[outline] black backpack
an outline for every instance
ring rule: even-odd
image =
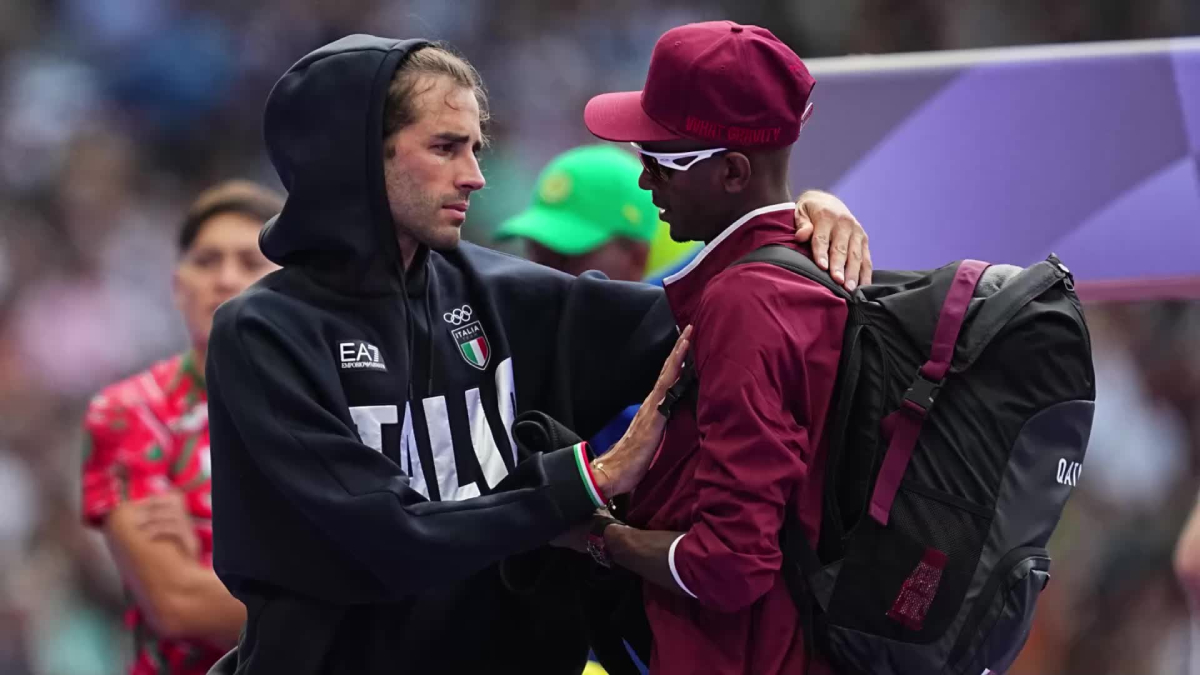
[[[755,251],[735,263],[770,262],[820,283],[847,301],[849,310],[831,419],[820,538],[815,552],[792,516],[780,536],[786,582],[805,619],[806,641],[843,674],[979,675],[1004,672],[1015,660],[1028,636],[1038,596],[1048,582],[1051,560],[1045,546],[1079,477],[1092,422],[1095,386],[1089,335],[1069,270],[1054,255],[1025,269],[963,260],[932,271],[875,271],[873,284],[849,294],[801,252],[775,244]],[[694,392],[693,370],[668,397],[663,409]]]

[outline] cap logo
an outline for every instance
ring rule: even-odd
[[[733,127],[701,119],[691,116],[687,116],[685,122],[685,132],[690,135],[729,143],[735,145],[754,145],[777,142],[781,134],[781,127],[759,128]]]
[[[572,185],[570,177],[565,174],[560,173],[549,176],[545,179],[539,189],[539,194],[542,201],[548,204],[556,204],[565,200],[571,193]]]
[[[693,135],[716,140],[724,138],[726,126],[717,123],[699,119],[689,115],[686,117],[685,126],[686,133]]]
[[[766,143],[773,143],[778,141],[782,130],[778,127],[754,129],[756,128],[730,127],[727,130],[728,141],[732,144],[737,145],[756,145]]]

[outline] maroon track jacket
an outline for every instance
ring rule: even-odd
[[[794,242],[793,203],[758,208],[729,227],[679,273],[663,281],[678,326],[694,325],[693,352],[699,377],[698,403],[694,415],[687,404],[677,406],[666,429],[663,443],[647,475],[631,497],[630,523],[643,529],[685,531],[670,549],[670,564],[676,580],[691,598],[646,583],[643,593],[655,641],[651,674],[697,673],[763,675],[804,673],[803,628],[780,572],[778,537],[787,509],[795,509],[814,547],[818,535],[824,462],[826,451],[825,424],[833,393],[847,312],[845,302],[813,281],[764,262],[728,267],[737,259],[767,244],[789,244],[806,253],[810,251]],[[823,664],[815,664],[810,672],[829,672]]]

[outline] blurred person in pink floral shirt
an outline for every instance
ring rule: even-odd
[[[275,268],[259,251],[258,236],[263,223],[282,209],[282,197],[260,186],[243,182],[222,183],[199,196],[188,212],[179,236],[179,258],[172,283],[175,302],[183,316],[191,342],[190,349],[106,388],[93,398],[87,410],[82,489],[84,522],[102,530],[132,599],[126,622],[133,631],[137,653],[131,674],[197,675],[205,672],[237,639],[245,619],[245,608],[230,595],[213,571],[207,400],[203,367],[213,314],[219,306]]]

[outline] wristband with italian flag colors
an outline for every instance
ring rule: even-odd
[[[590,454],[588,443],[584,441],[573,446],[573,452],[580,475],[584,483],[590,498],[597,508],[603,507],[607,502],[595,480],[590,464]]]

